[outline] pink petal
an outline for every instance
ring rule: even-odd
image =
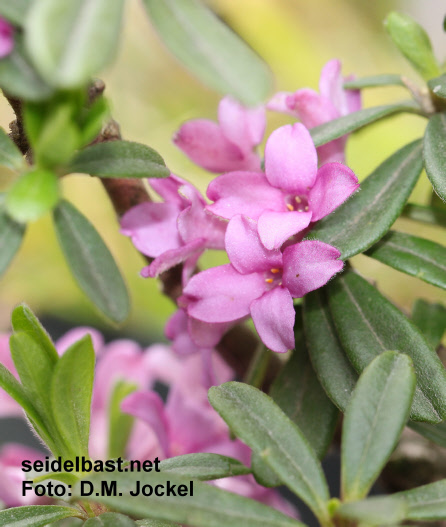
[[[240,273],[245,274],[270,270],[272,268],[282,268],[282,255],[280,251],[276,250],[269,250],[264,247],[261,242],[257,230],[257,224],[245,216],[237,215],[232,218],[228,225],[225,241],[226,249],[229,258],[232,264]],[[268,214],[284,215],[287,213],[271,213]]]
[[[287,289],[279,286],[271,290],[258,299],[253,301],[251,305],[251,313],[253,322],[262,341],[270,350],[277,352],[284,352],[294,348],[294,328],[295,314],[292,297]]]
[[[13,49],[14,45],[14,38],[13,40],[14,29],[12,25],[4,19],[0,17],[0,58],[5,57],[10,54]]]
[[[319,163],[319,167],[327,163],[344,163],[345,159],[345,148],[348,137],[349,136],[345,135],[328,143],[317,148],[318,157]]]
[[[174,352],[180,355],[186,355],[196,353],[198,348],[191,338],[188,331],[188,320],[189,318],[186,312],[182,309],[178,309],[168,320],[165,327],[165,334],[168,339],[172,341],[172,348]]]
[[[336,248],[330,245],[319,241],[311,240],[307,240],[285,248],[284,255],[283,285],[287,287],[293,297],[298,298],[302,297],[309,292],[318,289],[324,285],[336,274],[341,271],[344,265],[342,261],[338,260],[340,253]]]
[[[208,210],[220,217],[231,219],[234,215],[241,214],[245,215],[255,220],[266,210],[285,211],[287,210],[283,193],[269,184],[264,174],[260,173],[244,172],[233,172],[216,177],[208,186],[207,195],[209,199],[216,203],[208,206]]]
[[[263,106],[252,108],[245,107],[231,97],[227,96],[220,101],[218,112],[218,119],[223,133],[227,139],[239,147],[244,151],[249,152],[255,146],[259,144],[262,140],[265,129],[265,110]],[[252,169],[258,170],[260,165]]]
[[[319,169],[316,181],[313,187],[310,191],[308,199],[309,206],[313,213],[312,221],[317,221],[332,212],[355,192],[359,187],[358,180],[353,171],[344,165],[339,163],[329,163],[324,165]]]
[[[340,115],[346,115],[347,111],[346,105],[345,94],[343,87],[343,78],[341,74],[341,61],[334,59],[326,63],[321,72],[319,84],[319,89],[322,96],[330,100],[338,111]]]
[[[293,125],[287,125],[277,129],[273,132],[266,143],[265,156],[265,170],[266,176],[271,185],[297,194],[302,194],[306,193],[309,187],[311,188],[315,180],[317,171],[317,153],[310,135],[307,129],[300,122]]]
[[[291,92],[278,92],[273,96],[267,104],[266,107],[269,110],[278,112],[290,115],[294,117],[298,117],[295,111],[290,108],[287,103],[287,98],[293,95]]]
[[[103,350],[104,343],[104,339],[101,333],[94,328],[86,327],[78,327],[71,330],[66,333],[60,338],[59,338],[55,344],[57,350],[59,355],[61,355],[73,344],[88,334],[92,337],[93,346],[97,356],[100,355]]]
[[[262,243],[268,250],[279,249],[286,240],[295,234],[303,230],[309,225],[312,218],[312,212],[291,211],[287,212],[275,212],[265,211],[260,217],[258,221],[258,232]]]
[[[153,261],[149,266],[145,267],[141,270],[141,276],[146,277],[156,277],[160,274],[177,265],[186,261],[190,258],[194,258],[194,262],[196,263],[196,259],[197,253],[201,253],[203,251],[205,244],[205,239],[199,238],[177,248],[174,248],[163,253],[153,260]]]
[[[200,119],[189,121],[182,125],[174,137],[174,143],[194,162],[198,165],[212,172],[219,173],[239,169],[244,167],[245,157],[241,149],[226,138],[222,130],[218,124],[209,120]]]
[[[338,111],[329,98],[321,95],[309,88],[305,88],[297,91],[286,99],[286,103],[289,108],[301,121],[309,129],[334,119],[340,116]]]
[[[128,211],[121,219],[121,233],[130,237],[137,250],[150,257],[156,257],[169,250],[177,248],[181,246],[181,242],[177,227],[177,218],[180,210],[177,205],[169,203],[153,203],[150,202],[137,205]]]
[[[196,345],[196,347],[205,348],[213,348],[218,344],[225,333],[232,327],[232,323],[228,322],[220,323],[208,323],[197,320],[191,317],[188,317],[188,332],[192,340]]]
[[[230,322],[248,316],[250,303],[264,293],[266,284],[263,275],[259,273],[255,273],[244,275],[240,274],[232,265],[227,264],[222,266],[209,269],[194,275],[184,289],[184,294],[188,299],[188,314],[194,318],[208,323],[221,322]]]
[[[362,108],[362,99],[360,90],[345,90],[346,101],[347,109],[347,113],[352,113],[358,111]],[[351,81],[356,79],[356,75],[349,75],[344,78],[344,82]]]
[[[172,174],[167,178],[149,178],[148,181],[150,185],[161,198],[166,202],[177,205],[181,210],[184,206],[184,199],[180,196],[178,192],[180,187],[187,183],[186,181]]]

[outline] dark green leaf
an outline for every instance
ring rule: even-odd
[[[432,191],[430,199],[430,206],[436,209],[442,209],[440,210],[446,213],[446,202],[441,199],[434,191]]]
[[[245,104],[254,105],[263,103],[272,86],[271,74],[268,68],[255,52],[199,0],[166,0],[162,2],[155,0],[143,0],[152,22],[169,50],[193,73],[206,84],[224,94],[231,94]]]
[[[192,479],[205,480],[210,480],[234,476],[250,474],[251,470],[235,459],[217,454],[207,453],[199,453],[197,454],[189,454],[171,458],[164,460],[160,463],[160,471],[164,473],[167,472]]]
[[[357,501],[365,497],[396,446],[409,415],[416,384],[416,380],[411,359],[407,355],[391,351],[387,351],[375,358],[362,373],[353,392],[344,416],[341,449],[341,478],[343,501]]]
[[[59,0],[40,0],[33,3],[26,20],[26,43],[28,51],[40,73],[50,84],[62,88],[73,88],[83,86],[113,59],[119,39],[124,0],[116,0],[112,2],[105,0],[64,0],[62,9]]]
[[[446,372],[436,353],[431,349],[418,329],[390,302],[365,280],[351,270],[329,283],[328,289],[330,309],[340,341],[355,369],[360,372],[379,354],[388,350],[401,350],[412,358],[417,376],[417,386],[412,407],[411,418],[418,421],[438,422],[446,417]]]
[[[424,437],[434,443],[446,448],[446,420],[438,424],[432,424],[413,422],[409,424],[410,428],[411,428]]]
[[[365,88],[395,85],[405,86],[401,76],[394,74],[384,74],[378,75],[365,77],[351,80],[344,82],[344,89],[361,89]]]
[[[128,383],[124,381],[120,380],[115,385],[108,404],[109,423],[108,444],[108,458],[111,459],[121,457],[125,458],[125,451],[127,444],[134,422],[134,417],[128,414],[123,413],[120,407],[123,399],[129,395],[137,389],[137,385]]]
[[[136,522],[138,526],[143,527],[181,527],[177,524],[175,524],[170,522],[166,522],[161,520],[156,520],[147,519],[143,520],[139,520]]]
[[[118,268],[110,252],[93,226],[73,205],[66,201],[62,201],[54,212],[54,219],[58,239],[72,272],[82,289],[102,312],[114,321],[121,322],[127,317],[129,310],[129,300],[127,290]]]
[[[438,97],[442,98],[446,98],[446,74],[441,75],[441,76],[431,79],[428,81],[428,85],[431,91]]]
[[[266,464],[262,460],[261,456],[253,452],[251,455],[251,469],[256,480],[259,484],[265,487],[276,487],[282,484],[282,482],[271,468]]]
[[[336,512],[336,516],[349,521],[359,524],[363,523],[370,526],[389,525],[397,525],[407,517],[407,512],[408,508],[406,502],[403,498],[399,498],[394,495],[383,497],[372,497],[365,500],[349,503],[345,503],[340,505]]]
[[[417,221],[427,223],[444,227],[446,227],[446,212],[438,208],[430,206],[425,206],[414,204],[406,204],[402,212],[402,216]]]
[[[399,498],[404,498],[408,507],[407,519],[415,521],[421,521],[444,520],[446,516],[446,481],[445,479],[410,490],[397,493],[392,496]]]
[[[136,518],[151,518],[201,527],[226,527],[230,525],[242,525],[246,527],[294,527],[303,526],[300,522],[258,502],[220,489],[205,483],[193,481],[193,496],[154,496],[146,497],[142,495],[136,496],[129,495],[129,491],[135,491],[138,481],[142,485],[166,485],[166,479],[173,485],[186,485],[188,489],[192,480],[171,474],[153,473],[143,474],[135,472],[124,472],[117,474],[98,474],[88,479],[99,490],[102,481],[110,482],[116,481],[122,496],[109,496],[91,497],[96,501],[103,503],[122,513],[129,514]],[[74,489],[74,495],[79,496],[80,486]]]
[[[0,127],[0,165],[7,167],[13,170],[20,170],[25,166],[25,162],[23,156],[20,151],[6,132]]]
[[[0,527],[43,527],[49,524],[68,517],[81,517],[81,513],[78,509],[59,506],[45,505],[37,506],[26,506],[7,509],[0,512]]]
[[[426,130],[424,140],[424,150],[423,152],[426,172],[435,191],[442,200],[446,202],[446,151],[445,147],[446,135],[446,113],[440,113],[430,117]]]
[[[327,502],[329,498],[327,484],[320,465],[314,452],[299,429],[268,396],[259,390],[243,383],[231,382],[209,389],[209,399],[212,405],[228,424],[232,431],[243,441],[275,472],[279,479],[304,501],[312,510],[317,517],[323,521],[328,518]]]
[[[359,110],[315,127],[310,130],[311,135],[315,146],[320,146],[351,132],[359,129],[371,123],[389,116],[404,112],[415,113],[419,112],[419,106],[412,101],[406,101],[397,104],[378,106]]]
[[[136,523],[130,518],[121,514],[115,513],[104,513],[99,516],[89,519],[85,522],[83,527],[136,527]]]
[[[416,326],[420,329],[432,348],[436,349],[439,345],[446,330],[446,307],[440,304],[431,304],[419,298],[415,303],[412,315],[412,319]]]
[[[69,172],[80,172],[100,177],[129,178],[143,178],[168,177],[170,173],[169,169],[165,165],[164,161],[158,153],[149,147],[138,143],[127,141],[114,141],[96,144],[86,148],[78,153],[71,162],[67,170]]]
[[[340,410],[344,411],[350,398],[351,393],[355,387],[358,376],[349,361],[338,339],[337,335],[323,290],[319,289],[305,296],[303,313],[305,336],[312,363],[320,381],[327,394]]]
[[[320,221],[307,237],[311,239],[317,239],[336,247],[342,252],[342,259],[347,259],[369,248],[375,243],[387,232],[398,217],[414,187],[422,170],[421,141],[416,141],[399,150],[384,162],[369,176],[361,184],[360,191],[340,207],[332,214]]]
[[[19,26],[23,25],[27,11],[31,4],[32,0],[0,0],[0,15],[11,22],[15,25]]]
[[[87,335],[80,340],[73,344],[60,358],[55,368],[51,385],[51,404],[54,418],[62,436],[65,440],[74,454],[78,456],[88,456],[88,445],[90,426],[90,410],[93,386],[95,355],[90,335]]]
[[[0,208],[0,275],[4,273],[21,245],[25,231],[25,226],[13,220]]]
[[[426,282],[441,288],[446,289],[446,247],[429,240],[407,234],[394,231],[390,231],[389,233],[370,249],[366,253],[368,256],[409,275],[414,276]]]

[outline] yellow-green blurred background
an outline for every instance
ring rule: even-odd
[[[320,71],[325,62],[336,57],[342,60],[345,73],[355,72],[359,76],[398,72],[419,80],[393,47],[382,26],[382,21],[389,10],[398,9],[416,17],[433,34],[435,49],[440,56],[445,47],[446,39],[441,23],[446,10],[443,1],[431,1],[298,0],[212,0],[211,5],[270,65],[276,80],[276,89],[293,91],[306,86],[316,88]],[[114,65],[101,76],[107,83],[107,94],[112,103],[114,116],[121,125],[123,137],[145,143],[160,151],[172,171],[192,181],[204,190],[211,176],[191,163],[171,142],[172,135],[184,120],[199,117],[215,118],[219,96],[198,82],[167,52],[151,26],[139,1],[129,0],[119,55]],[[73,324],[86,324],[113,330],[96,312],[74,283],[57,245],[50,219],[44,218],[29,227],[23,246],[0,283],[0,331],[8,328],[10,311],[17,303],[25,301],[39,314],[63,319]],[[139,272],[144,263],[127,238],[119,234],[117,221],[99,181],[83,176],[71,176],[63,180],[63,191],[98,228],[118,261],[128,283],[133,304],[130,318],[118,331],[148,340],[162,337],[163,324],[174,307],[160,294],[157,281],[139,278]],[[401,116],[368,128],[350,139],[347,154],[348,164],[362,180],[394,150],[423,134],[425,120],[416,116]],[[416,297],[445,302],[445,293],[420,281],[397,272],[363,256],[357,256],[353,262],[365,276],[375,279],[380,289],[405,309],[409,311]],[[380,88],[367,91],[362,98],[366,107],[408,97],[402,88]],[[418,226],[407,220],[399,220],[396,226],[399,230],[410,232],[445,243],[444,232],[434,227]],[[427,203],[430,189],[424,174],[412,197],[412,201]],[[14,115],[5,101],[0,100],[0,125],[7,128]],[[285,117],[269,114],[268,132],[287,121]],[[205,256],[205,265],[214,265],[220,262],[218,253]]]

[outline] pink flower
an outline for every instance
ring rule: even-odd
[[[230,97],[226,97],[219,103],[218,116],[219,123],[204,119],[192,120],[183,124],[174,137],[174,142],[193,162],[212,172],[218,173],[236,170],[260,170],[260,157],[252,150],[262,141],[265,125],[265,112],[263,107],[251,108],[246,108]]]
[[[267,109],[289,114],[299,119],[308,128],[312,128],[361,109],[361,99],[359,90],[343,90],[343,83],[352,77],[343,78],[341,74],[341,63],[337,60],[330,60],[322,70],[319,85],[320,94],[309,88],[300,89],[294,93],[284,92],[277,93],[267,105]],[[319,165],[329,162],[344,162],[344,151],[348,135],[344,136],[318,148]]]
[[[5,57],[10,54],[14,46],[14,42],[13,38],[14,30],[13,26],[6,20],[0,17],[0,59]]]
[[[233,217],[229,223],[226,235],[226,248],[231,264],[224,265],[206,270],[192,277],[184,289],[184,293],[179,301],[187,310],[188,315],[193,319],[212,324],[228,323],[241,320],[250,315],[261,339],[267,347],[276,352],[284,352],[295,347],[293,330],[295,315],[292,299],[302,297],[307,293],[320,287],[342,269],[344,263],[339,260],[340,252],[330,245],[317,241],[305,241],[286,247],[283,252],[278,249],[267,250],[261,242],[255,222],[244,216],[238,215]]]
[[[160,203],[147,202],[136,206],[126,213],[121,220],[121,233],[132,238],[133,243],[140,252],[154,259],[152,263],[140,272],[145,277],[154,277],[176,265],[184,262],[184,281],[192,273],[199,257],[206,248],[215,249],[223,249],[226,223],[205,211],[206,202],[197,190],[190,184],[172,174],[168,179],[149,179],[151,185],[165,201]]]
[[[263,245],[268,249],[278,249],[288,238],[305,229],[313,222],[317,221],[333,211],[360,187],[357,178],[349,168],[339,163],[328,163],[317,169],[317,153],[308,130],[300,123],[277,128],[268,139],[265,152],[265,174],[256,172],[245,173],[233,172],[219,176],[210,183],[207,193],[209,198],[215,202],[207,208],[218,216],[229,219],[239,213],[258,221],[258,232]]]

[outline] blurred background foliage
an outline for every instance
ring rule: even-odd
[[[361,76],[385,73],[401,73],[419,81],[386,35],[381,21],[390,10],[397,9],[413,16],[429,31],[440,60],[444,60],[446,36],[442,31],[444,4],[443,0],[409,1],[320,0],[316,2],[287,0],[211,0],[211,4],[221,18],[231,25],[270,65],[276,80],[276,89],[292,91],[307,86],[316,89],[321,68],[331,58],[341,58],[344,72]],[[10,312],[17,303],[26,301],[39,316],[57,318],[70,324],[87,324],[121,334],[132,335],[145,341],[162,338],[164,322],[175,307],[160,293],[157,281],[140,278],[139,273],[144,263],[127,238],[120,235],[116,218],[100,182],[90,177],[73,175],[63,179],[63,191],[96,226],[115,255],[128,283],[133,304],[131,316],[122,328],[113,328],[101,318],[76,286],[56,243],[55,234],[48,217],[36,222],[29,228],[22,248],[0,283],[0,331],[8,329]],[[172,144],[171,137],[184,120],[200,117],[215,119],[220,95],[209,90],[189,75],[164,48],[150,24],[139,2],[132,0],[128,4],[119,55],[113,67],[103,74],[115,118],[120,124],[124,138],[148,144],[160,152],[173,172],[191,181],[204,191],[212,176],[194,165]],[[421,117],[405,115],[381,122],[353,136],[348,143],[347,163],[362,180],[381,162],[398,148],[421,135],[426,123]],[[406,311],[410,311],[415,298],[446,302],[446,293],[361,255],[354,258],[353,263],[365,276],[376,281],[381,290]],[[364,92],[363,101],[365,107],[383,104],[408,97],[402,88],[379,88]],[[395,228],[444,243],[444,231],[401,219]],[[427,203],[430,197],[430,187],[424,174],[411,197],[412,202]],[[5,100],[0,99],[0,125],[7,129],[14,115]],[[269,113],[267,134],[277,127],[290,121],[285,117]],[[206,267],[216,265],[222,262],[222,254],[208,253],[203,260]],[[8,186],[11,174],[0,172],[0,190]]]

